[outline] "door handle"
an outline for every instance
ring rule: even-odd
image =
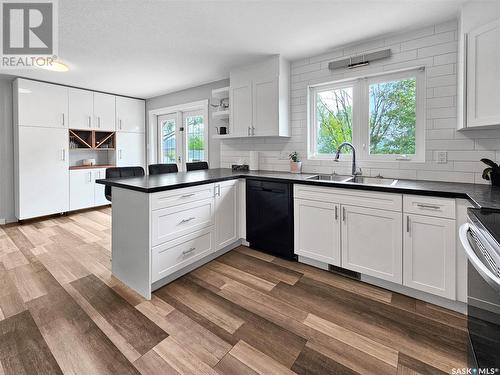
[[[183,224],[191,221],[195,219],[195,217],[190,217],[186,219],[182,219],[179,224]]]
[[[61,151],[61,161],[65,161],[66,159],[66,150],[63,148]]]
[[[346,220],[346,211],[345,207],[342,207],[342,221],[345,222]]]
[[[122,151],[120,148],[118,151],[118,159],[121,160],[122,158]]]
[[[92,182],[92,172],[88,172],[88,181],[89,183]]]
[[[255,127],[252,126],[252,136],[255,136]]]
[[[338,207],[336,204],[335,209],[335,221],[338,221]]]
[[[91,117],[89,114],[88,119],[88,127],[91,128]]]
[[[191,194],[186,194],[181,196],[181,198],[187,198],[195,195],[195,193],[189,193]]]
[[[62,126],[65,126],[65,113],[62,113]]]
[[[182,251],[183,255],[189,254],[190,253],[194,251],[195,250],[197,249],[195,247],[191,247],[191,248]]]
[[[122,127],[122,121],[123,120],[119,119],[119,128],[121,131]]]
[[[101,125],[100,116],[98,116],[98,128],[101,128]]]
[[[407,233],[410,233],[410,218],[408,214],[406,217],[406,219]]]
[[[416,207],[431,209],[440,209],[440,206],[435,205],[421,204],[420,203],[416,205],[418,206]]]
[[[248,131],[247,132],[249,137],[251,134],[251,130],[250,129],[252,128],[248,127]]]

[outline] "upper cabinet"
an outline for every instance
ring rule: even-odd
[[[95,92],[93,94],[94,120],[94,127],[98,130],[112,131],[116,130],[116,112],[115,97],[114,95]]]
[[[68,88],[63,86],[22,79],[17,79],[14,87],[15,99],[15,111],[16,125],[61,128],[68,128]]]
[[[117,122],[116,127],[117,131],[122,131],[144,133],[145,131],[145,104],[144,100],[122,97],[116,97],[116,120]]]
[[[469,32],[466,41],[467,45],[466,52],[466,127],[480,127],[496,125],[500,126],[500,70],[499,66],[500,56],[500,19],[481,26]]]
[[[238,69],[230,73],[230,117],[229,136],[236,137],[271,136],[290,136],[289,115],[289,63],[279,56],[274,56],[259,63]]]
[[[93,129],[93,115],[94,111],[93,106],[93,92],[86,90],[73,88],[69,88],[69,128],[76,129]]]

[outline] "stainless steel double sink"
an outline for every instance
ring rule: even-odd
[[[308,180],[314,180],[328,182],[348,183],[352,183],[370,185],[378,185],[393,186],[397,184],[398,180],[394,179],[379,177],[355,176],[338,175],[336,174],[328,175],[321,174],[305,178]]]

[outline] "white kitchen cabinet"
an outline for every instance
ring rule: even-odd
[[[295,254],[336,266],[341,266],[341,234],[339,217],[340,209],[339,204],[300,199],[294,199],[294,240]]]
[[[230,74],[230,132],[229,136],[238,137],[269,136],[290,136],[289,115],[289,63],[279,56],[274,56],[259,63],[234,70]]]
[[[405,214],[404,251],[404,285],[416,289],[451,299],[455,299],[456,293],[456,239],[455,220],[450,219],[411,214]]]
[[[252,86],[250,81],[245,81],[238,84],[235,84],[230,87],[230,136],[241,137],[250,136],[252,131]]]
[[[215,184],[215,209],[216,246],[216,250],[218,250],[237,241],[239,237],[238,232],[238,180],[232,180],[230,181],[226,181]]]
[[[69,174],[68,151],[68,129],[63,129],[20,126],[15,126],[15,169],[16,191],[16,216],[19,220],[65,212],[69,210]]]
[[[116,144],[117,148],[116,153],[116,164],[118,167],[131,166],[140,166],[145,167],[145,137],[144,133],[120,132],[116,132]]]
[[[93,177],[93,171],[90,169],[78,169],[69,171],[70,179],[70,210],[78,210],[93,207],[95,203],[95,183]]]
[[[15,125],[39,127],[68,128],[68,87],[23,79],[16,79],[14,83],[14,99]]]
[[[115,95],[107,94],[95,92],[93,94],[94,123],[94,127],[96,130],[109,131],[116,131],[116,114]]]
[[[112,203],[106,199],[105,194],[105,186],[100,184],[95,183],[95,180],[100,179],[105,179],[106,175],[106,169],[95,169],[93,170],[94,192],[94,206],[98,207],[96,206],[108,205]]]
[[[116,119],[117,123],[116,130],[121,131],[143,133],[145,132],[145,101],[143,100],[124,97],[116,96]]]
[[[93,105],[93,92],[86,90],[73,88],[69,88],[69,111],[68,118],[69,128],[74,129],[93,129],[93,116],[94,112]]]
[[[341,208],[342,222],[342,267],[351,270],[397,283],[402,283],[402,213],[376,209],[343,205]]]
[[[466,69],[466,116],[468,128],[500,125],[500,70],[499,66],[500,56],[500,19],[483,25],[474,30],[470,31],[467,36]]]

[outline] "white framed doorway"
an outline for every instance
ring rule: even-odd
[[[151,135],[149,138],[149,144],[154,146],[150,148],[148,155],[150,162],[161,163],[173,163],[177,164],[179,171],[185,171],[186,167],[186,162],[205,161],[209,162],[209,135],[208,112],[208,100],[204,100],[198,102],[188,103],[181,105],[154,110],[149,112]]]

